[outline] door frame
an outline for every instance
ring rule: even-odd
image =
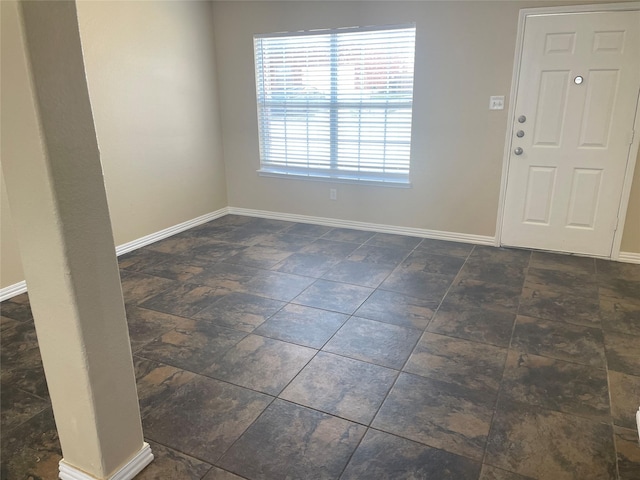
[[[509,99],[508,122],[503,157],[502,172],[496,229],[495,246],[501,246],[503,229],[506,192],[514,130],[515,106],[517,96],[524,37],[525,20],[530,16],[545,14],[552,14],[623,11],[640,11],[640,0],[635,2],[568,6],[526,8],[520,10],[519,14],[512,80]],[[611,253],[607,258],[618,261],[624,228],[636,161],[640,145],[640,90],[636,102],[636,110],[633,128],[635,135],[629,148],[620,204],[618,210],[618,223],[614,236]]]

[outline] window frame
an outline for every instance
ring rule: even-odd
[[[410,188],[413,130],[413,100],[415,88],[415,50],[417,29],[415,23],[314,30],[275,33],[254,35],[254,50],[257,114],[258,118],[260,161],[259,175],[267,177],[292,178],[308,180]],[[329,115],[328,125],[330,140],[329,168],[313,169],[307,158],[307,166],[278,165],[265,159],[265,151],[266,139],[265,124],[273,119],[264,114],[263,109],[267,108],[265,89],[265,77],[262,59],[262,39],[320,36],[318,35],[330,35],[331,47],[325,52],[330,58],[329,65],[331,72],[331,90],[329,102],[319,106],[306,103],[305,119],[308,131],[311,108],[326,108]],[[410,97],[395,103],[387,99],[383,102],[363,102],[361,97],[360,102],[339,102],[336,91],[339,47],[335,47],[337,36],[341,34],[375,32],[384,32],[412,29],[410,76]],[[350,107],[359,113],[358,128],[361,128],[363,111],[367,109],[379,110],[384,113],[385,119],[377,125],[383,126],[385,132],[384,149],[391,144],[386,138],[388,125],[395,126],[387,118],[389,111],[402,110],[409,118],[404,120],[404,134],[409,138],[402,143],[407,148],[401,164],[407,174],[383,171],[388,168],[386,150],[381,161],[370,161],[368,169],[379,171],[371,172],[363,172],[363,165],[368,165],[358,150],[357,162],[340,163],[337,151],[340,144],[338,111]],[[357,143],[359,150],[363,141],[359,131]],[[339,169],[348,167],[352,163],[352,170],[346,172]],[[389,68],[394,65],[387,61],[382,68]],[[285,97],[284,105],[285,111],[289,104]],[[285,133],[284,145],[288,141]],[[318,160],[315,165],[321,165]]]

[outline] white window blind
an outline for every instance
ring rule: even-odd
[[[301,176],[336,180],[405,183],[409,181],[415,38],[415,25],[355,28],[263,35],[254,36],[258,117],[260,140],[261,172],[267,174]]]

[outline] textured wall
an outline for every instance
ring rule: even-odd
[[[490,236],[495,235],[508,108],[502,111],[488,111],[489,95],[505,95],[507,102],[511,84],[518,16],[520,8],[546,5],[540,1],[365,2],[214,2],[214,21],[229,202],[231,206]],[[260,177],[256,173],[259,163],[252,38],[254,34],[359,25],[378,25],[417,22],[411,178],[412,189],[340,184]],[[637,175],[622,250],[640,252],[640,179]],[[329,187],[337,187],[338,201],[329,201]]]

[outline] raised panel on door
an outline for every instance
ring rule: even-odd
[[[561,142],[565,113],[567,90],[567,82],[569,75],[569,71],[542,71],[540,75],[540,86],[538,92],[538,104],[535,113],[536,120],[534,130],[533,144],[536,146],[559,146]]]
[[[586,147],[606,148],[608,144],[613,119],[614,105],[618,88],[619,70],[590,70],[588,76],[588,83],[583,115],[579,146]]]

